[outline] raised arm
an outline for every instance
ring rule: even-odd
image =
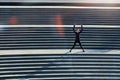
[[[84,31],[83,30],[83,25],[81,23],[81,27],[80,32]]]
[[[75,32],[75,23],[73,26],[73,32]]]

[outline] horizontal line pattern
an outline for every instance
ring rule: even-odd
[[[0,79],[4,80],[11,79],[20,79],[39,80],[54,80],[59,79],[64,80],[62,79],[73,80],[71,79],[77,80],[75,79],[82,80],[119,80],[120,78],[120,55],[118,54],[31,54],[17,55],[13,54],[15,55],[0,55],[0,60],[1,58],[0,65]]]
[[[46,28],[48,27],[24,27],[20,26],[22,27],[9,27],[5,29],[6,30],[0,32],[0,49],[3,50],[24,49],[70,49],[73,44],[75,37],[75,35],[72,30],[72,27],[63,27],[63,33],[61,36],[57,30],[57,27],[49,27],[49,29]],[[119,33],[120,28],[119,27],[111,28],[102,28],[95,26],[97,27],[84,27],[84,29],[83,33],[81,33],[80,39],[82,44],[85,49],[120,49],[120,31]],[[78,45],[76,48],[79,49]]]
[[[34,54],[4,55],[0,55],[0,80],[19,79],[40,80],[53,80],[57,79],[62,80],[60,79],[75,80],[119,80],[120,78],[120,55],[118,54],[92,54],[92,52],[89,54],[57,54],[57,51],[56,54]],[[95,25],[95,24],[106,25],[118,25],[120,24],[119,15],[118,16],[119,10],[117,9],[108,9],[110,10],[104,9],[70,9],[66,9],[58,8],[60,9],[49,8],[51,9],[46,8],[42,9],[43,8],[33,8],[35,9],[29,8],[8,8],[0,8],[0,20],[7,20],[6,16],[11,16],[14,14],[19,19],[19,23],[17,24],[26,25],[33,25],[46,24],[48,25],[53,24],[57,12],[58,13],[62,16],[62,17],[64,24],[73,24],[73,20],[74,21],[78,22],[75,24],[80,24],[81,22],[79,18],[83,17],[83,24],[90,24]],[[63,33],[61,36],[57,31],[57,27],[54,26],[50,27],[35,27],[37,26],[29,27],[11,27],[4,27],[6,23],[4,23],[0,30],[0,50],[14,50],[22,49],[20,50],[27,49],[70,49],[73,44],[75,35],[73,34],[72,27],[63,27]],[[96,27],[85,27],[83,33],[81,33],[81,42],[84,48],[87,49],[120,49],[120,28],[118,27],[107,28],[99,27],[98,29],[97,25]],[[76,48],[78,49],[78,45]],[[53,22],[49,22],[52,21],[53,19]]]
[[[0,8],[0,18],[1,16],[0,20],[4,22],[0,24],[6,25],[11,24],[8,21],[8,19],[12,17],[14,14],[16,17],[16,18],[18,21],[17,25],[42,25],[40,24],[45,25],[50,25],[55,24],[56,17],[57,15],[61,15],[62,19],[62,22],[66,25],[72,25],[74,21],[75,22],[77,23],[75,24],[80,24],[80,23],[88,25],[120,25],[120,18],[118,13],[120,13],[119,11],[120,11],[119,9],[116,9],[112,8],[114,9],[109,8],[111,9],[106,9],[103,7],[102,9],[98,8],[94,9],[88,9],[91,7],[86,8],[85,10],[84,6],[82,9],[78,8],[71,8],[69,5],[70,9],[69,7],[68,9],[61,6],[58,8],[52,7],[54,8],[44,8],[44,5],[43,8],[38,8],[42,6],[40,6],[37,8],[31,8],[32,6],[30,7],[29,5],[30,8],[16,8],[13,6],[15,8],[8,8],[4,6],[6,8]],[[50,7],[49,5],[48,7]]]

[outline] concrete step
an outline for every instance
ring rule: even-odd
[[[119,80],[120,72],[120,55],[118,54],[102,54],[98,53],[100,54],[21,54],[15,55],[17,54],[9,55],[0,55],[0,60],[1,58],[0,65],[0,78],[3,79],[23,79],[21,78],[28,79],[49,79],[70,79],[84,79],[82,80],[91,79],[93,80],[96,79],[100,80],[98,79],[113,80],[111,79]]]

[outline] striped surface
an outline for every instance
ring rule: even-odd
[[[75,35],[74,34],[72,30],[72,27],[63,27],[63,34],[61,35],[58,33],[57,28],[53,26],[54,27],[7,27],[3,30],[5,31],[0,31],[0,50],[5,50],[22,49],[70,49],[72,47],[74,40]],[[120,28],[118,27],[108,28],[102,27],[102,28],[95,26],[97,27],[85,27],[83,33],[81,33],[81,42],[84,48],[87,49],[120,49]],[[79,49],[78,45],[76,48]]]
[[[94,27],[84,27],[84,31],[81,35],[81,40],[82,44],[85,49],[96,49],[100,50],[100,53],[97,53],[96,51],[88,53],[80,54],[61,54],[49,52],[49,54],[45,54],[41,52],[43,54],[23,54],[25,53],[19,54],[1,54],[0,57],[0,80],[11,80],[18,79],[22,80],[26,79],[33,80],[53,80],[57,79],[62,80],[60,79],[75,80],[120,80],[120,59],[119,50],[117,54],[105,54],[99,49],[120,49],[120,27],[99,27]],[[0,8],[0,20],[2,21],[0,24],[3,24],[0,28],[0,50],[32,50],[36,50],[36,49],[40,50],[53,49],[51,50],[59,49],[63,50],[64,49],[69,49],[72,47],[74,40],[74,34],[72,30],[72,27],[64,27],[63,25],[63,31],[64,33],[62,35],[58,33],[57,29],[55,26],[47,27],[35,27],[37,26],[29,27],[22,27],[24,26],[18,27],[4,27],[5,25],[4,24],[10,24],[9,22],[6,22],[14,15],[18,21],[17,24],[25,25],[32,24],[38,25],[41,24],[46,24],[48,25],[55,24],[55,16],[59,14],[62,16],[63,24],[73,24],[74,20],[77,24],[83,23],[84,24],[90,24],[95,25],[95,24],[104,25],[119,25],[120,23],[119,13],[119,9],[66,9],[58,8],[60,9],[46,8],[33,8],[35,9],[29,8]],[[78,45],[76,48],[79,49]],[[14,19],[13,22],[14,24]],[[80,21],[82,20],[83,22]],[[117,52],[112,52],[115,53]]]
[[[21,79],[38,80],[52,80],[57,79],[61,80],[66,79],[73,80],[119,80],[120,78],[120,55],[118,54],[94,54],[90,53],[92,54],[34,54],[8,55],[0,55],[0,80],[12,80],[16,79],[21,80]]]
[[[97,49],[99,50],[100,54],[95,51],[91,51],[90,53],[86,51],[83,55],[81,52],[77,52],[81,54],[57,54],[49,52],[51,54],[11,54],[4,54],[0,55],[0,80],[13,80],[15,79],[22,80],[26,79],[31,80],[57,80],[55,79],[62,80],[66,79],[69,80],[119,80],[120,78],[120,57],[119,52],[118,50],[118,54],[113,54],[114,52],[111,54],[105,54],[100,49],[120,49],[119,42],[120,44],[119,38],[120,40],[119,31],[120,27],[99,27],[95,26],[97,27],[84,27],[84,31],[81,35],[81,41],[84,48],[87,49]],[[72,30],[72,27],[63,27],[64,33],[65,34],[59,35],[57,31],[57,27],[51,27],[7,27],[2,30],[1,28],[0,37],[0,49],[3,50],[17,50],[30,49],[28,50],[35,49],[53,49],[51,50],[59,49],[63,50],[64,49],[70,49],[73,44],[74,40],[74,34]],[[78,45],[76,48],[79,49]]]
[[[5,24],[3,25],[10,24],[14,24],[31,25],[39,25],[43,24],[47,25],[56,24],[56,19],[55,21],[56,15],[60,15],[62,20],[63,24],[68,25],[74,24],[75,21],[78,24],[83,23],[81,24],[100,25],[120,25],[120,18],[119,14],[120,12],[120,8],[118,7],[113,8],[109,7],[106,8],[102,7],[97,7],[99,8],[93,7],[92,8],[90,7],[73,7],[73,8],[68,6],[67,8],[63,6],[46,6],[48,7],[42,6],[22,6],[24,7],[16,6],[12,6],[12,8],[5,6],[0,6],[0,24]],[[13,22],[16,21],[15,23]],[[5,8],[2,8],[3,7]]]
[[[119,53],[117,54],[105,54],[100,50],[100,53],[97,53],[96,51],[88,53],[80,54],[57,54],[53,54],[50,52],[48,52],[52,54],[14,54],[10,53],[12,54],[3,55],[5,54],[0,55],[0,80],[12,80],[16,79],[21,80],[27,79],[32,80],[53,80],[57,79],[62,80],[66,79],[69,80],[119,80],[120,78],[120,57]],[[64,33],[63,35],[59,35],[56,27],[12,27],[8,28],[6,27],[5,29],[0,32],[0,49],[3,50],[10,50],[37,49],[53,49],[51,50],[58,49],[69,49],[73,45],[74,39],[74,34],[72,30],[72,27],[64,27]],[[119,31],[120,27],[115,27],[110,28],[106,27],[84,27],[84,31],[81,35],[81,41],[84,48],[87,49],[120,49],[119,42],[120,44],[119,38],[120,40]],[[79,49],[78,46],[75,48]]]

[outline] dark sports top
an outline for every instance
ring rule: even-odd
[[[80,33],[82,33],[83,29],[83,25],[81,25],[81,28],[79,33],[77,33],[75,29],[75,24],[73,27],[73,30],[76,36],[75,37],[75,41],[78,41],[76,42],[80,41]]]

